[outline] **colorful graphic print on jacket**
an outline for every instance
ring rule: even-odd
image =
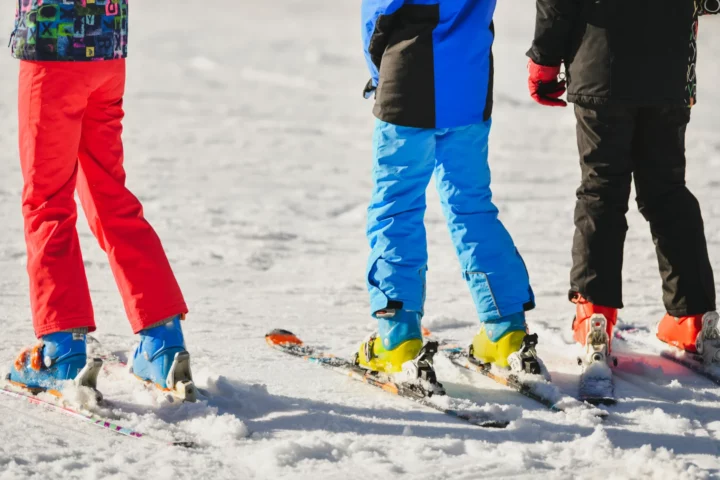
[[[696,0],[696,6],[692,30],[690,49],[691,53],[689,58],[690,62],[688,69],[688,84],[687,88],[688,102],[691,107],[697,102],[697,79],[696,75],[697,49],[697,43],[699,28],[699,17],[703,15],[717,14],[720,13],[720,0]]]
[[[89,61],[125,58],[127,54],[128,30],[128,0],[18,0],[18,9],[16,15],[15,30],[11,41],[13,56],[19,59],[45,61]]]

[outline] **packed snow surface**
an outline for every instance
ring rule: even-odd
[[[367,77],[361,50],[358,2],[318,0],[230,1],[149,0],[133,2],[125,137],[129,185],[144,203],[146,214],[161,236],[192,310],[184,326],[198,385],[210,392],[210,400],[181,406],[135,382],[120,366],[104,369],[99,384],[109,404],[90,406],[95,413],[167,441],[194,438],[200,448],[188,450],[125,438],[10,398],[0,398],[0,478],[163,479],[198,478],[412,478],[417,479],[538,478],[710,478],[720,476],[720,388],[659,357],[654,349],[618,341],[617,405],[604,422],[585,412],[554,413],[483,378],[457,370],[449,361],[437,361],[438,373],[449,392],[512,421],[506,430],[483,430],[273,351],[264,343],[264,333],[278,327],[292,330],[305,340],[348,355],[371,328],[364,279],[367,246],[363,233],[370,190],[372,106],[360,96]],[[491,148],[495,198],[505,222],[528,263],[539,305],[529,316],[530,327],[541,336],[539,350],[556,384],[568,395],[577,389],[577,351],[568,333],[573,310],[566,297],[575,188],[579,179],[572,110],[537,107],[526,94],[526,52],[532,36],[535,7],[532,0],[501,1],[496,15],[496,103]],[[34,341],[30,320],[20,202],[22,185],[16,143],[16,62],[7,54],[0,55],[0,160],[3,166],[0,184],[0,363],[5,372],[21,347]],[[720,260],[720,19],[702,19],[699,46],[699,99],[688,136],[688,182],[703,206],[711,258]],[[467,343],[476,328],[474,309],[459,271],[434,190],[430,189],[427,220],[431,260],[428,282],[427,325],[438,335]],[[626,248],[624,321],[641,338],[653,338],[654,324],[664,314],[654,250],[645,221],[633,208]],[[105,348],[126,360],[134,341],[105,258],[82,220],[79,225],[99,329],[96,336]],[[14,7],[5,1],[0,12],[0,44],[7,44]]]

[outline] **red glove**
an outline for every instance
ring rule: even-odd
[[[568,105],[564,100],[559,99],[566,91],[566,80],[559,80],[561,66],[548,67],[536,64],[532,59],[528,62],[529,78],[528,84],[531,96],[535,101],[542,105],[564,107]]]

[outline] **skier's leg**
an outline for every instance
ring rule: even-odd
[[[473,343],[474,355],[484,361],[506,366],[509,355],[519,350],[526,333],[525,316],[524,312],[534,307],[534,299],[525,265],[508,232],[498,218],[498,208],[493,204],[490,186],[491,178],[488,160],[488,142],[491,120],[480,124],[445,130],[438,138],[437,148],[436,177],[437,187],[463,273],[471,292],[483,328]]]
[[[683,107],[667,107],[663,108],[646,108],[641,111],[635,146],[637,161],[635,172],[635,182],[639,209],[649,223],[657,254],[663,285],[664,303],[668,313],[659,326],[658,335],[660,339],[684,349],[695,351],[695,340],[702,328],[703,315],[716,309],[716,298],[713,273],[709,259],[703,221],[698,201],[686,187],[685,176],[686,167],[685,146],[686,127],[690,119],[690,109]]]
[[[379,336],[361,345],[358,355],[359,363],[368,368],[380,371],[399,371],[404,362],[415,357],[422,345],[420,322],[423,313],[425,292],[425,277],[427,266],[427,249],[424,222],[425,192],[433,171],[435,152],[435,130],[396,126],[377,120],[374,134],[373,193],[368,212],[368,239],[372,250],[368,265],[367,275],[372,314],[379,320]]]
[[[630,192],[633,166],[633,139],[635,132],[636,109],[623,107],[604,107],[584,108],[576,105],[577,131],[582,177],[581,185],[577,192],[577,202],[575,212],[575,233],[572,251],[573,265],[571,273],[571,284],[570,299],[577,304],[577,314],[573,325],[575,340],[584,345],[592,326],[591,318],[596,314],[605,315],[608,337],[612,338],[612,330],[617,317],[617,309],[622,307],[622,270],[624,241],[628,227],[626,217]]]
[[[86,72],[83,66],[56,62],[21,62],[19,82],[19,146],[24,183],[22,199],[28,257],[27,268],[30,279],[30,296],[35,334],[41,341],[33,348],[24,349],[13,364],[10,377],[11,381],[33,389],[57,390],[63,380],[75,379],[85,366],[86,356],[84,333],[95,328],[93,313],[76,227],[77,214],[74,195],[77,173],[77,155],[83,115],[87,104]]]
[[[83,115],[87,101],[82,69],[74,69],[67,65],[48,62],[21,62],[19,90],[19,127],[20,152],[24,183],[22,204],[28,253],[27,267],[30,278],[30,294],[35,332],[38,337],[66,329],[83,327],[94,328],[93,314],[76,227],[77,214],[74,193],[77,174],[77,155]]]
[[[524,312],[534,306],[534,298],[530,287],[528,273],[509,233],[499,219],[497,207],[493,204],[490,186],[491,177],[488,159],[488,141],[491,121],[482,124],[450,129],[438,138],[437,153],[436,181],[443,208],[464,276],[468,282],[481,322],[493,321],[506,316]]]
[[[141,203],[125,186],[126,175],[123,167],[122,120],[124,115],[122,104],[125,82],[125,60],[94,63],[96,78],[83,121],[79,157],[81,166],[78,181],[78,192],[91,229],[107,255],[129,319],[134,332],[140,334],[140,342],[134,355],[133,368],[135,375],[164,389],[184,389],[180,393],[188,399],[194,399],[194,388],[189,367],[189,356],[186,350],[180,322],[187,310],[183,297],[158,236],[144,217]]]
[[[78,193],[90,226],[100,245],[107,254],[133,330],[136,334],[151,325],[187,312],[186,305],[159,238],[144,216],[142,206],[139,201],[125,186],[126,175],[123,167],[122,120],[124,115],[122,104],[125,81],[125,64],[123,60],[107,62],[99,62],[94,65],[98,79],[91,94],[87,111],[82,121],[82,136],[80,146],[80,171],[78,181]]]

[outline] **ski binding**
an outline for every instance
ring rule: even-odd
[[[587,337],[585,356],[578,359],[578,364],[583,368],[579,385],[579,399],[594,405],[614,405],[618,402],[615,398],[613,375],[610,364],[617,366],[617,358],[609,355],[610,341],[607,331],[607,320],[603,314],[595,314],[588,320],[592,325]]]

